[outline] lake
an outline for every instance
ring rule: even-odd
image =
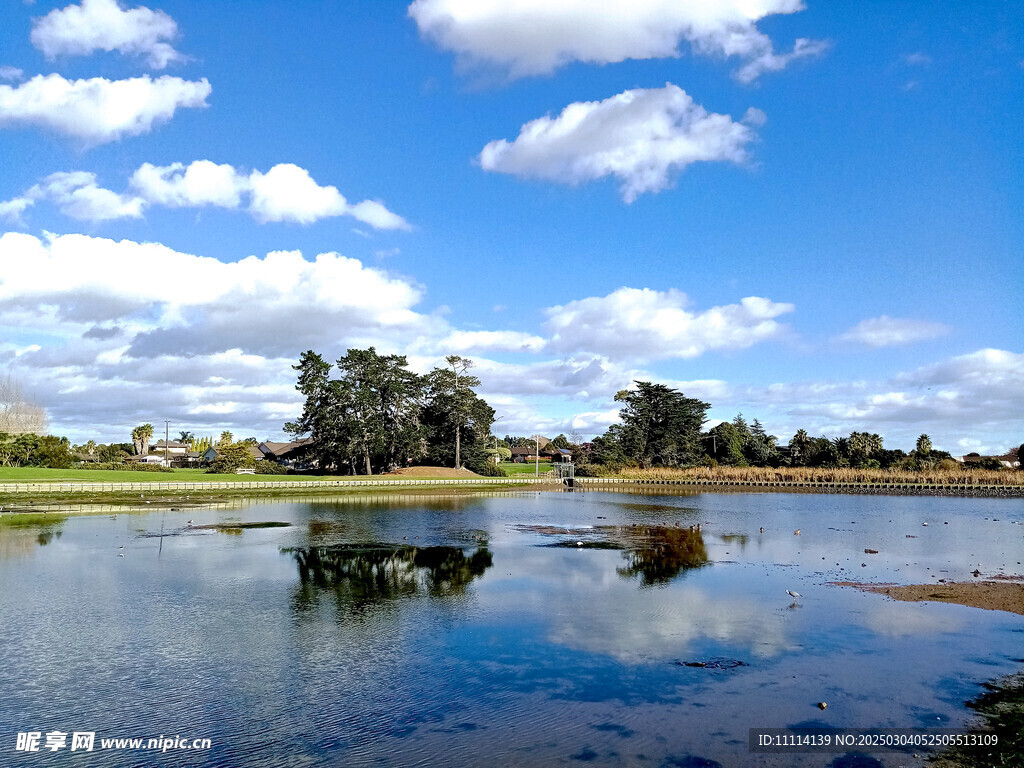
[[[890,766],[923,764],[924,751],[852,757],[841,753],[750,754],[750,728],[963,728],[981,685],[1024,666],[1024,616],[939,603],[905,603],[829,583],[838,581],[925,583],[1023,572],[1024,500],[756,493],[662,494],[528,492],[441,497],[397,495],[239,503],[218,509],[152,509],[0,520],[0,765],[447,766]],[[209,748],[155,752],[101,747],[101,738],[209,739]],[[94,752],[69,749],[45,750],[46,733],[95,732]],[[41,732],[41,753],[15,750],[19,733]]]

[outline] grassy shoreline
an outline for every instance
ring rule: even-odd
[[[872,485],[883,484],[915,485],[978,486],[995,485],[1016,487],[1024,485],[1024,471],[1011,469],[997,470],[983,470],[979,469],[953,470],[894,471],[873,469],[786,467],[775,468],[764,467],[698,467],[687,469],[627,469],[606,475],[610,478],[645,480],[691,480],[744,482],[829,483]]]
[[[0,468],[0,485],[30,483],[33,487],[9,487],[0,491],[0,511],[27,511],[54,504],[89,504],[144,503],[163,505],[182,505],[240,498],[280,497],[295,494],[321,496],[356,493],[408,493],[429,494],[491,490],[564,490],[560,481],[550,478],[527,485],[515,484],[528,473],[506,478],[477,478],[441,470],[430,478],[391,476],[220,475],[193,469],[177,470],[172,473],[105,470],[56,470],[36,468]],[[813,487],[835,485],[846,491],[876,492],[880,486],[895,486],[895,493],[931,493],[947,491],[972,495],[1013,496],[1024,495],[1024,472],[1012,470],[992,471],[987,470],[908,472],[839,469],[719,467],[715,468],[627,470],[600,478],[585,478],[579,487],[588,490],[611,490],[600,481],[604,480],[660,483],[683,483],[693,488],[750,485],[778,492],[805,491],[829,492],[828,488]],[[134,488],[68,487],[83,484],[132,484]],[[216,487],[226,481],[238,485],[234,488]],[[459,480],[459,484],[440,484],[447,480]],[[177,489],[160,485],[178,483]],[[297,485],[311,481],[319,485]]]

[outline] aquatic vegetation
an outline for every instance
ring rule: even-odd
[[[900,484],[923,485],[998,485],[1017,486],[1024,485],[1024,472],[1018,470],[934,469],[915,471],[871,469],[788,467],[730,467],[721,466],[681,469],[662,468],[654,469],[624,469],[608,476],[628,479],[651,480],[695,480],[749,482],[778,482]]]

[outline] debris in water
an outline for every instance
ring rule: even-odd
[[[731,669],[743,666],[749,666],[746,662],[736,659],[720,657],[716,657],[705,661],[676,661],[674,665],[688,667],[710,669]]]

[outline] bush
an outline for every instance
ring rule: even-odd
[[[267,475],[284,475],[289,473],[288,468],[276,462],[268,460],[263,460],[255,462],[255,470],[256,474]]]
[[[507,477],[508,473],[500,467],[489,461],[481,465],[474,467],[473,471],[482,476],[489,477]]]
[[[173,469],[157,464],[150,464],[138,462],[129,463],[107,462],[98,462],[94,463],[82,463],[75,466],[76,469],[94,470],[109,470],[151,472],[162,472],[166,473],[173,472]]]

